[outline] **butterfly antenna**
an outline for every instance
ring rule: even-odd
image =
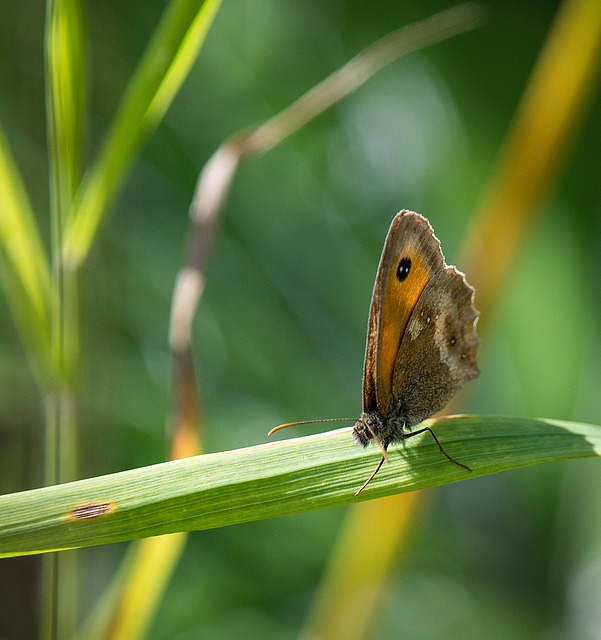
[[[294,422],[283,424],[275,427],[268,432],[268,437],[277,431],[284,428],[291,426],[308,424],[329,422],[336,421],[354,422],[357,420],[353,418],[333,418],[329,419],[322,419]]]
[[[376,468],[375,470],[370,476],[367,480],[357,491],[354,495],[357,496],[363,491],[372,480],[378,472],[380,469],[382,465],[385,460],[384,456],[383,456]]]

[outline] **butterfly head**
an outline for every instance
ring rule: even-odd
[[[380,448],[385,459],[388,459],[386,452],[389,442],[382,442],[382,438],[378,435],[382,433],[384,424],[382,416],[377,412],[363,412],[360,419],[355,424],[353,430],[354,439],[356,444],[366,447],[372,439]]]

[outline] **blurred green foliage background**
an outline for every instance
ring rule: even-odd
[[[483,0],[487,21],[481,28],[395,62],[345,100],[268,154],[242,164],[231,191],[207,274],[207,285],[194,326],[195,360],[206,414],[205,451],[218,451],[264,442],[269,427],[292,420],[359,415],[365,331],[373,281],[386,231],[396,211],[407,207],[428,216],[452,265],[559,3],[549,1]],[[211,153],[229,134],[268,119],[367,45],[396,28],[453,5],[443,0],[374,3],[358,1],[285,2],[227,0],[220,10],[196,65],[161,125],[141,153],[82,272],[80,280],[82,362],[77,392],[81,427],[79,477],[88,477],[163,461],[166,454],[165,420],[170,408],[170,358],[167,337],[173,283],[185,253],[189,206],[198,174]],[[594,459],[539,466],[432,490],[412,529],[403,563],[394,569],[372,630],[372,638],[601,638],[601,465]],[[601,344],[599,331],[601,270],[600,92],[594,86],[595,98],[557,182],[542,205],[490,315],[480,353],[481,378],[469,384],[462,411],[559,418],[601,424]],[[342,508],[192,534],[148,637],[153,638],[297,638],[346,511]],[[34,0],[0,3],[0,115],[43,230],[48,230],[48,176],[43,57],[44,4]],[[87,5],[89,37],[89,113],[85,160],[93,157],[128,80],[163,10],[163,2],[107,1]],[[38,487],[43,483],[43,403],[34,382],[4,299],[0,303],[0,493]],[[0,561],[0,638],[32,638],[37,625],[40,559],[35,557]],[[95,603],[124,553],[126,544],[81,550],[81,616]],[[357,540],[357,554],[368,554],[377,541]]]

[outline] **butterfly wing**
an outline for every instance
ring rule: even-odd
[[[409,320],[394,367],[392,387],[394,398],[395,413],[405,421],[405,427],[409,428],[443,409],[455,393],[469,380],[477,377],[479,373],[476,361],[476,352],[479,341],[474,328],[479,313],[473,305],[474,290],[466,281],[464,275],[453,267],[446,267],[437,272],[426,285]]]
[[[397,365],[400,347],[411,315],[427,284],[434,274],[445,266],[440,244],[427,220],[416,213],[403,210],[395,216],[388,233],[377,273],[370,310],[363,383],[363,412],[377,411],[381,416],[388,416],[393,406],[393,374]]]

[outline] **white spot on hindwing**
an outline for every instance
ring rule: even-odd
[[[407,330],[411,339],[414,340],[418,337],[425,327],[423,319],[424,313],[425,312],[421,312],[419,318],[415,316],[412,316],[407,327]]]
[[[453,335],[449,335],[449,331],[454,326],[451,317],[447,323],[449,312],[442,311],[437,317],[435,325],[435,344],[439,351],[441,361],[446,364],[452,377],[456,379],[460,377],[460,361],[464,358],[464,354],[459,355],[453,347],[457,344],[457,340]]]

